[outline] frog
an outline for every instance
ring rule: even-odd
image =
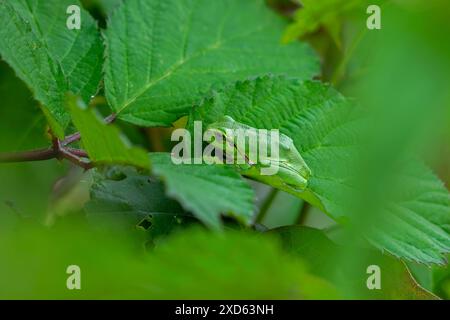
[[[267,130],[262,131],[240,122],[236,121],[232,117],[225,115],[207,126],[207,131],[216,138],[212,144],[221,151],[226,158],[234,160],[233,163],[238,169],[243,176],[268,184],[276,188],[290,192],[302,192],[307,189],[309,180],[312,175],[312,171],[308,166],[290,137],[276,130],[277,135],[272,136],[271,131]],[[260,152],[256,158],[255,150],[250,150],[250,144],[251,138],[257,138],[260,147],[272,152]],[[245,143],[240,143],[236,136],[238,132],[245,132],[250,139],[245,139]],[[273,152],[274,146],[278,148],[278,152]],[[260,139],[261,135],[265,135],[265,139]],[[274,144],[271,143],[273,138],[276,139]],[[245,161],[236,161],[241,158]]]

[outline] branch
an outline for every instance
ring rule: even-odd
[[[62,148],[60,152],[61,156],[65,159],[82,168],[86,170],[90,170],[93,166],[92,162],[73,153],[68,149],[66,149]],[[84,153],[86,152],[79,150],[80,151]]]
[[[78,132],[67,137],[62,141],[55,138],[53,139],[52,146],[48,148],[28,151],[8,153],[0,153],[0,163],[28,162],[35,161],[40,161],[54,159],[59,159],[57,160],[65,159],[87,170],[93,167],[93,163],[88,160],[88,154],[83,150],[68,147],[68,145],[81,139],[81,134]],[[116,113],[113,113],[104,119],[106,124],[110,124],[116,120]]]
[[[42,149],[13,153],[0,153],[0,163],[25,162],[34,161],[39,161],[52,159],[57,157],[57,152],[52,148],[45,148],[47,149]]]
[[[72,154],[78,156],[78,157],[87,158],[89,157],[86,151],[69,147],[67,147],[63,148]]]
[[[87,153],[83,150],[76,149],[67,147],[63,147],[61,142],[57,139],[54,139],[51,148],[34,150],[21,152],[11,153],[0,153],[0,163],[26,162],[47,160],[54,159],[59,159],[57,160],[65,159],[85,169],[86,170],[92,168],[92,163],[87,159],[88,157]]]

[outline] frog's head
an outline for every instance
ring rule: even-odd
[[[312,173],[310,169],[307,165],[303,158],[294,144],[293,140],[289,137],[283,134],[280,134],[280,166],[287,168],[285,169],[291,168],[298,174],[307,180],[309,179]]]
[[[279,153],[279,163],[278,161],[279,169],[279,175],[283,182],[283,183],[292,188],[302,190],[306,189],[309,180],[312,174],[312,172],[295,146],[291,138],[283,134],[280,134]]]

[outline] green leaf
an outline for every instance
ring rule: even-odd
[[[103,10],[107,16],[109,16],[122,4],[123,0],[96,0],[103,9]]]
[[[145,150],[137,147],[132,147],[116,126],[105,123],[94,110],[88,109],[84,103],[75,96],[68,96],[67,102],[72,118],[74,124],[81,134],[81,141],[83,146],[86,150],[92,162],[97,165],[110,164],[118,164],[131,165],[139,168],[146,169],[150,169],[150,163],[149,158]]]
[[[35,219],[44,220],[50,203],[50,208],[54,203],[54,197],[48,195],[54,195],[55,184],[62,182],[57,179],[67,173],[67,166],[60,164],[55,160],[51,161],[10,164],[0,163],[0,233],[8,224],[20,221],[19,217],[31,217]],[[7,66],[5,62],[0,62],[0,99],[3,105],[0,109],[0,152],[10,152],[47,147],[49,143],[46,137],[46,122],[44,116],[40,112],[37,104],[33,99],[29,91],[20,79],[15,76],[13,70]]]
[[[435,292],[434,290],[433,275],[433,267],[431,268],[426,265],[412,262],[407,262],[406,265],[411,274],[414,278],[420,285],[422,287],[427,290],[431,292]],[[441,267],[442,269],[442,266],[438,266]]]
[[[340,291],[346,293],[346,298],[355,299],[410,299],[414,300],[437,299],[434,295],[419,286],[412,277],[404,263],[388,255],[382,254],[376,251],[354,247],[338,245],[333,242],[320,230],[298,226],[292,226],[275,229],[269,233],[278,235],[282,239],[283,247],[305,261],[314,274],[333,283]],[[373,264],[380,268],[381,286],[380,290],[368,290],[366,282],[369,276],[366,269]]]
[[[184,232],[168,240],[151,252],[145,254],[141,247],[137,247],[132,236],[120,237],[95,233],[72,222],[64,226],[58,225],[53,230],[47,230],[42,227],[23,224],[13,232],[0,232],[0,251],[2,255],[0,270],[0,297],[10,299],[330,299],[339,297],[334,287],[327,282],[311,274],[299,260],[284,253],[277,242],[259,235],[233,232],[211,233],[200,230],[192,230]],[[75,263],[81,268],[82,280],[82,290],[67,290],[65,284],[67,280],[66,268]]]
[[[204,128],[225,115],[252,127],[268,129],[279,128],[280,132],[292,138],[300,153],[313,173],[305,192],[294,194],[318,207],[339,222],[345,223],[351,219],[349,212],[349,204],[355,197],[355,189],[353,182],[357,160],[360,156],[358,145],[362,122],[359,109],[330,87],[316,82],[292,80],[276,77],[265,77],[250,81],[242,82],[221,93],[217,93],[193,111],[190,121],[201,120]],[[379,221],[367,226],[370,230],[366,233],[375,245],[397,256],[426,263],[442,263],[441,254],[450,251],[450,215],[449,194],[440,181],[427,170],[417,164],[409,170],[412,179],[409,184],[411,190],[405,192],[408,198],[393,204],[386,204],[386,212]]]
[[[448,300],[450,299],[450,265],[448,264],[445,266],[435,266],[431,269],[432,275],[432,281],[433,291],[437,293],[441,298]],[[450,255],[448,255],[446,259],[450,259]]]
[[[283,74],[304,79],[308,79],[319,73],[319,63],[313,52],[307,45],[299,43],[284,45],[280,45],[280,39],[285,23],[260,0],[131,0],[125,2],[112,16],[106,32],[107,53],[105,86],[107,99],[119,118],[142,126],[167,126],[188,112],[190,107],[213,89],[221,88],[226,84],[264,74]]]
[[[143,229],[149,233],[153,239],[160,236],[165,235],[181,225],[194,219],[190,214],[183,210],[179,203],[167,197],[164,192],[164,187],[162,183],[154,178],[140,174],[131,168],[123,168],[113,167],[103,175],[98,174],[90,190],[91,200],[84,206],[90,221],[95,225],[101,228],[113,228],[127,231],[137,228]]]
[[[441,254],[450,252],[450,194],[443,184],[431,171],[428,167],[416,161],[404,164],[402,175],[404,185],[403,196],[396,203],[390,203],[379,219],[380,229],[377,224],[374,229],[370,231],[370,241],[397,256],[403,257],[409,260],[419,262],[445,264],[446,260]]]
[[[311,0],[302,0],[302,8],[297,10],[294,17],[294,21],[286,30],[283,36],[283,41],[288,42],[293,41],[308,34],[315,32],[321,27],[325,27],[328,32],[335,42],[340,46],[340,33],[342,26],[342,22],[343,18],[352,12],[358,12],[360,16],[365,14],[367,6],[370,4],[374,4],[378,1],[356,0],[323,0],[319,1]]]
[[[251,297],[255,299],[334,299],[340,296],[332,285],[318,277],[312,276],[309,270],[303,266],[300,261],[292,260],[280,250],[277,242],[259,235],[232,232],[228,232],[223,236],[217,233],[213,234],[192,230],[178,235],[165,245],[158,247],[152,260],[152,264],[156,270],[164,270],[166,274],[171,274],[170,278],[154,276],[155,293],[159,294],[159,298],[175,298],[179,299],[183,297],[217,299],[246,299]]]
[[[160,153],[154,153],[150,156],[152,163],[152,167],[153,173],[160,177],[164,181],[167,186],[167,194],[171,197],[177,199],[183,206],[187,210],[191,212],[199,219],[207,225],[214,228],[221,228],[220,214],[233,216],[243,223],[249,224],[253,215],[254,209],[254,192],[247,183],[243,181],[239,174],[234,171],[233,168],[222,166],[215,166],[203,164],[197,165],[191,165],[183,164],[177,165],[172,162],[170,154]]]
[[[103,56],[103,47],[96,23],[88,13],[81,8],[81,30],[69,30],[66,25],[66,21],[69,16],[66,11],[71,4],[81,6],[77,0],[36,0],[31,2],[24,0],[10,1],[0,0],[0,20],[4,22],[0,32],[0,53],[3,59],[11,65],[17,74],[32,90],[36,99],[43,105],[43,111],[56,134],[61,138],[64,134],[64,129],[69,122],[69,117],[64,107],[64,97],[66,92],[70,91],[82,97],[84,101],[88,101],[92,95],[96,94],[101,76]]]
[[[352,140],[351,136],[332,131],[335,128],[347,132],[346,124],[353,125],[355,122],[347,121],[354,117],[351,105],[340,95],[329,87],[316,82],[305,82],[277,77],[264,77],[253,80],[240,82],[224,91],[215,93],[212,98],[205,100],[203,104],[193,110],[190,119],[190,127],[193,121],[201,121],[204,128],[226,115],[231,116],[234,120],[258,129],[278,129],[284,134],[292,138],[296,147],[312,171],[314,176],[308,182],[309,188],[300,194],[302,198],[323,209],[322,201],[328,197],[319,198],[323,191],[331,193],[324,195],[336,198],[336,193],[342,187],[336,182],[340,187],[335,190],[328,190],[325,184],[346,178],[352,167],[346,169],[334,164],[349,161],[355,153],[353,145],[343,139]],[[332,214],[336,217],[343,216],[344,213],[332,210]],[[340,140],[336,146],[330,143],[334,137]],[[328,130],[333,134],[328,136]],[[288,187],[287,192],[293,190]]]

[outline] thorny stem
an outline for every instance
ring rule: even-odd
[[[68,147],[68,145],[81,139],[81,134],[78,132],[68,136],[65,140],[61,141],[56,138],[53,138],[51,147],[42,149],[27,151],[8,153],[0,153],[0,163],[26,162],[56,159],[60,160],[65,159],[87,170],[92,168],[93,164],[88,159],[88,154],[83,150]],[[116,117],[114,113],[105,118],[105,123],[109,124],[115,121]]]

